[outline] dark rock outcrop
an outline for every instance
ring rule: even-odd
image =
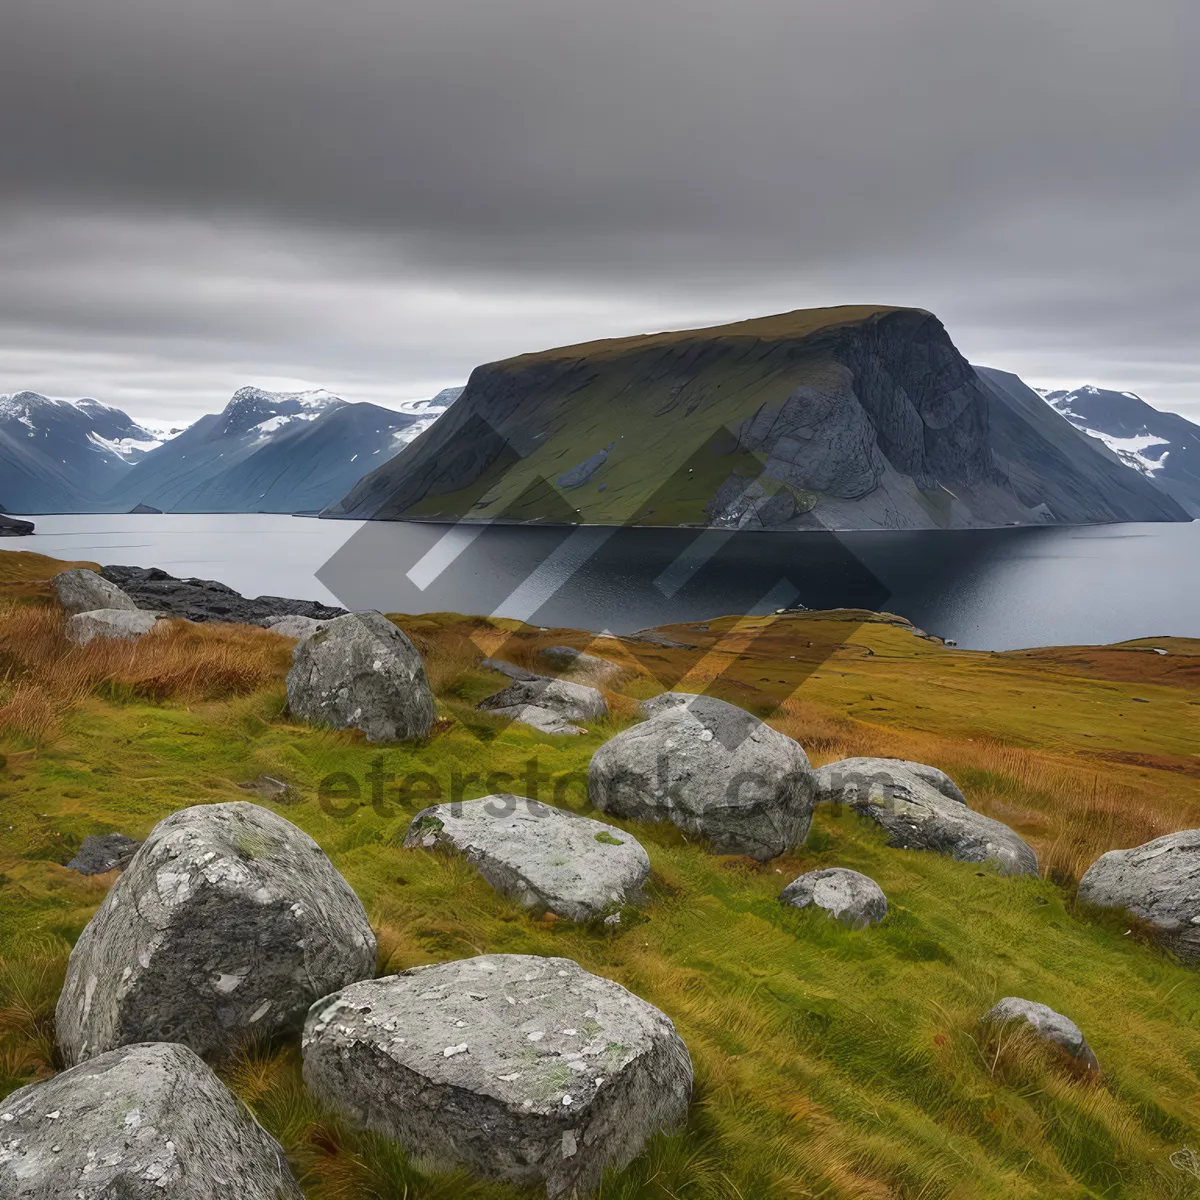
[[[590,974],[569,959],[496,954],[414,969],[393,977],[357,984],[313,1006],[304,1031],[304,1079],[313,1093],[353,1123],[393,1139],[413,1153],[439,1163],[459,1164],[486,1178],[526,1187],[544,1184],[549,1200],[591,1196],[606,1166],[618,1169],[632,1160],[654,1133],[678,1127],[686,1118],[692,1087],[692,1065],[686,1048],[666,1015],[614,982]]]
[[[704,838],[720,853],[748,855],[759,860],[771,859],[804,842],[811,822],[814,779],[806,754],[797,743],[740,708],[711,697],[667,692],[642,706],[648,719],[618,734],[598,749],[589,766],[589,800],[599,811],[636,820],[669,821],[687,832]]]
[[[182,809],[158,824],[110,891],[73,949],[57,1011],[57,1039],[64,1061],[72,1065],[121,1046],[150,1041],[179,1041],[206,1058],[223,1059],[246,1044],[296,1027],[313,1001],[353,981],[374,975],[376,954],[375,939],[362,905],[317,844],[298,828],[261,806],[239,802]]]
[[[84,875],[96,875],[127,868],[142,843],[114,831],[104,835],[90,835],[86,837],[78,853],[67,865],[69,869]]]
[[[33,522],[10,517],[0,512],[0,537],[10,537],[27,536],[34,533],[35,527]]]
[[[304,1200],[278,1143],[266,1133],[206,1064],[182,1044],[150,1043],[114,1050],[45,1081],[28,1086],[0,1101],[0,1197],[9,1200]]]
[[[101,575],[133,599],[138,607],[198,622],[226,622],[264,624],[269,618],[296,615],[327,621],[345,614],[346,610],[314,602],[268,596],[249,599],[222,583],[194,578],[179,579],[160,569],[117,565],[103,567]]]

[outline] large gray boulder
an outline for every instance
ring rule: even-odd
[[[814,776],[802,747],[738,707],[710,697],[667,692],[642,706],[649,718],[610,739],[593,756],[589,770],[589,799],[599,811],[637,820],[671,821],[686,832],[704,837],[718,852],[770,859],[804,842],[811,822]]]
[[[483,1177],[525,1187],[544,1182],[549,1198],[590,1196],[605,1167],[620,1168],[632,1160],[652,1134],[684,1123],[693,1086],[691,1060],[671,1021],[661,1012],[614,982],[590,974],[570,959],[487,954],[358,984],[313,1006],[304,1033],[304,1078],[313,1094],[356,1124],[388,1137],[437,1166],[461,1165]]]
[[[1060,1049],[1085,1070],[1094,1071],[1099,1069],[1098,1060],[1077,1025],[1069,1019],[1043,1004],[1016,997],[1006,997],[1001,1000],[980,1019],[984,1023],[996,1025],[1024,1022],[1044,1041]]]
[[[495,889],[538,913],[549,911],[572,921],[587,921],[644,899],[642,889],[651,868],[646,852],[632,835],[600,822],[520,796],[500,794],[464,803],[459,802],[427,808],[413,820],[404,845],[462,853]]]
[[[99,610],[114,610],[137,611],[137,604],[117,586],[90,569],[69,569],[55,576],[52,582],[59,604],[69,614],[87,613]]]
[[[1038,862],[1034,850],[1006,825],[976,812],[957,800],[952,799],[901,767],[877,774],[865,773],[851,777],[833,794],[835,799],[880,825],[889,835],[889,845],[904,849],[929,850],[966,862],[992,862],[1006,875],[1038,875]]]
[[[946,773],[935,767],[906,760],[887,758],[857,757],[834,762],[817,769],[817,803],[834,802],[843,799],[842,793],[848,788],[868,787],[874,781],[887,781],[898,771],[920,779],[949,799],[965,805],[967,801],[960,788]]]
[[[118,609],[103,609],[79,613],[68,618],[64,630],[66,638],[76,645],[85,646],[97,638],[130,641],[138,640],[155,629],[159,619],[155,613],[138,610]]]
[[[779,898],[781,903],[800,909],[812,906],[825,910],[830,916],[859,929],[881,922],[887,913],[887,902],[885,894],[876,882],[864,874],[845,868],[828,868],[807,873],[799,877],[784,889]]]
[[[265,808],[242,802],[187,808],[159,822],[84,930],[71,955],[57,1010],[57,1039],[65,1062],[74,1064],[117,1047],[145,1041],[179,1041],[208,1058],[223,1059],[244,1044],[298,1026],[313,1000],[375,972],[376,942],[361,903],[315,842],[295,826]]]
[[[1078,893],[1080,901],[1100,907],[1125,909],[1156,928],[1167,946],[1182,958],[1194,962],[1200,962],[1200,828],[1166,835],[1136,848],[1110,851],[1099,858],[1082,876]]]
[[[135,1045],[113,1051],[50,1079],[19,1090],[0,1102],[0,1197],[7,1200],[300,1200],[303,1195],[288,1167],[282,1150],[201,1059],[181,1044]]]
[[[477,709],[505,716],[548,733],[581,734],[587,731],[574,722],[602,718],[609,712],[604,698],[597,689],[570,681],[550,678],[516,679],[510,686],[480,702]]]
[[[420,655],[404,633],[379,612],[359,612],[336,618],[297,645],[287,680],[288,705],[295,717],[336,728],[359,728],[371,742],[408,741],[427,737],[435,721],[435,705]]]

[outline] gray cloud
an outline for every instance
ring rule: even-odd
[[[1200,163],[1191,147],[1200,91],[1190,67],[1200,22],[1193,0],[1146,0],[1134,10],[1115,0],[975,0],[737,0],[493,0],[212,0],[196,5],[149,0],[7,0],[5,72],[0,73],[0,270],[0,391],[29,385],[58,394],[90,393],[162,416],[210,408],[243,381],[319,383],[386,404],[463,378],[476,361],[560,341],[859,299],[933,307],[969,355],[1054,384],[1089,380],[1142,390],[1153,403],[1199,413]]]

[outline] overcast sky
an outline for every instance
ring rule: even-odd
[[[66,398],[91,395],[146,417],[181,420],[221,406],[237,386],[325,386],[349,398],[393,404],[464,380],[475,363],[564,342],[850,301],[916,305],[935,310],[967,356],[1053,387],[1089,382],[1138,391],[1154,404],[1200,418],[1200,71],[1200,3],[1188,0],[560,0],[4,0],[0,26],[0,393],[27,388]]]

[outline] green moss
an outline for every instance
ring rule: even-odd
[[[595,835],[595,841],[604,844],[617,846],[625,844],[606,830],[602,830]]]

